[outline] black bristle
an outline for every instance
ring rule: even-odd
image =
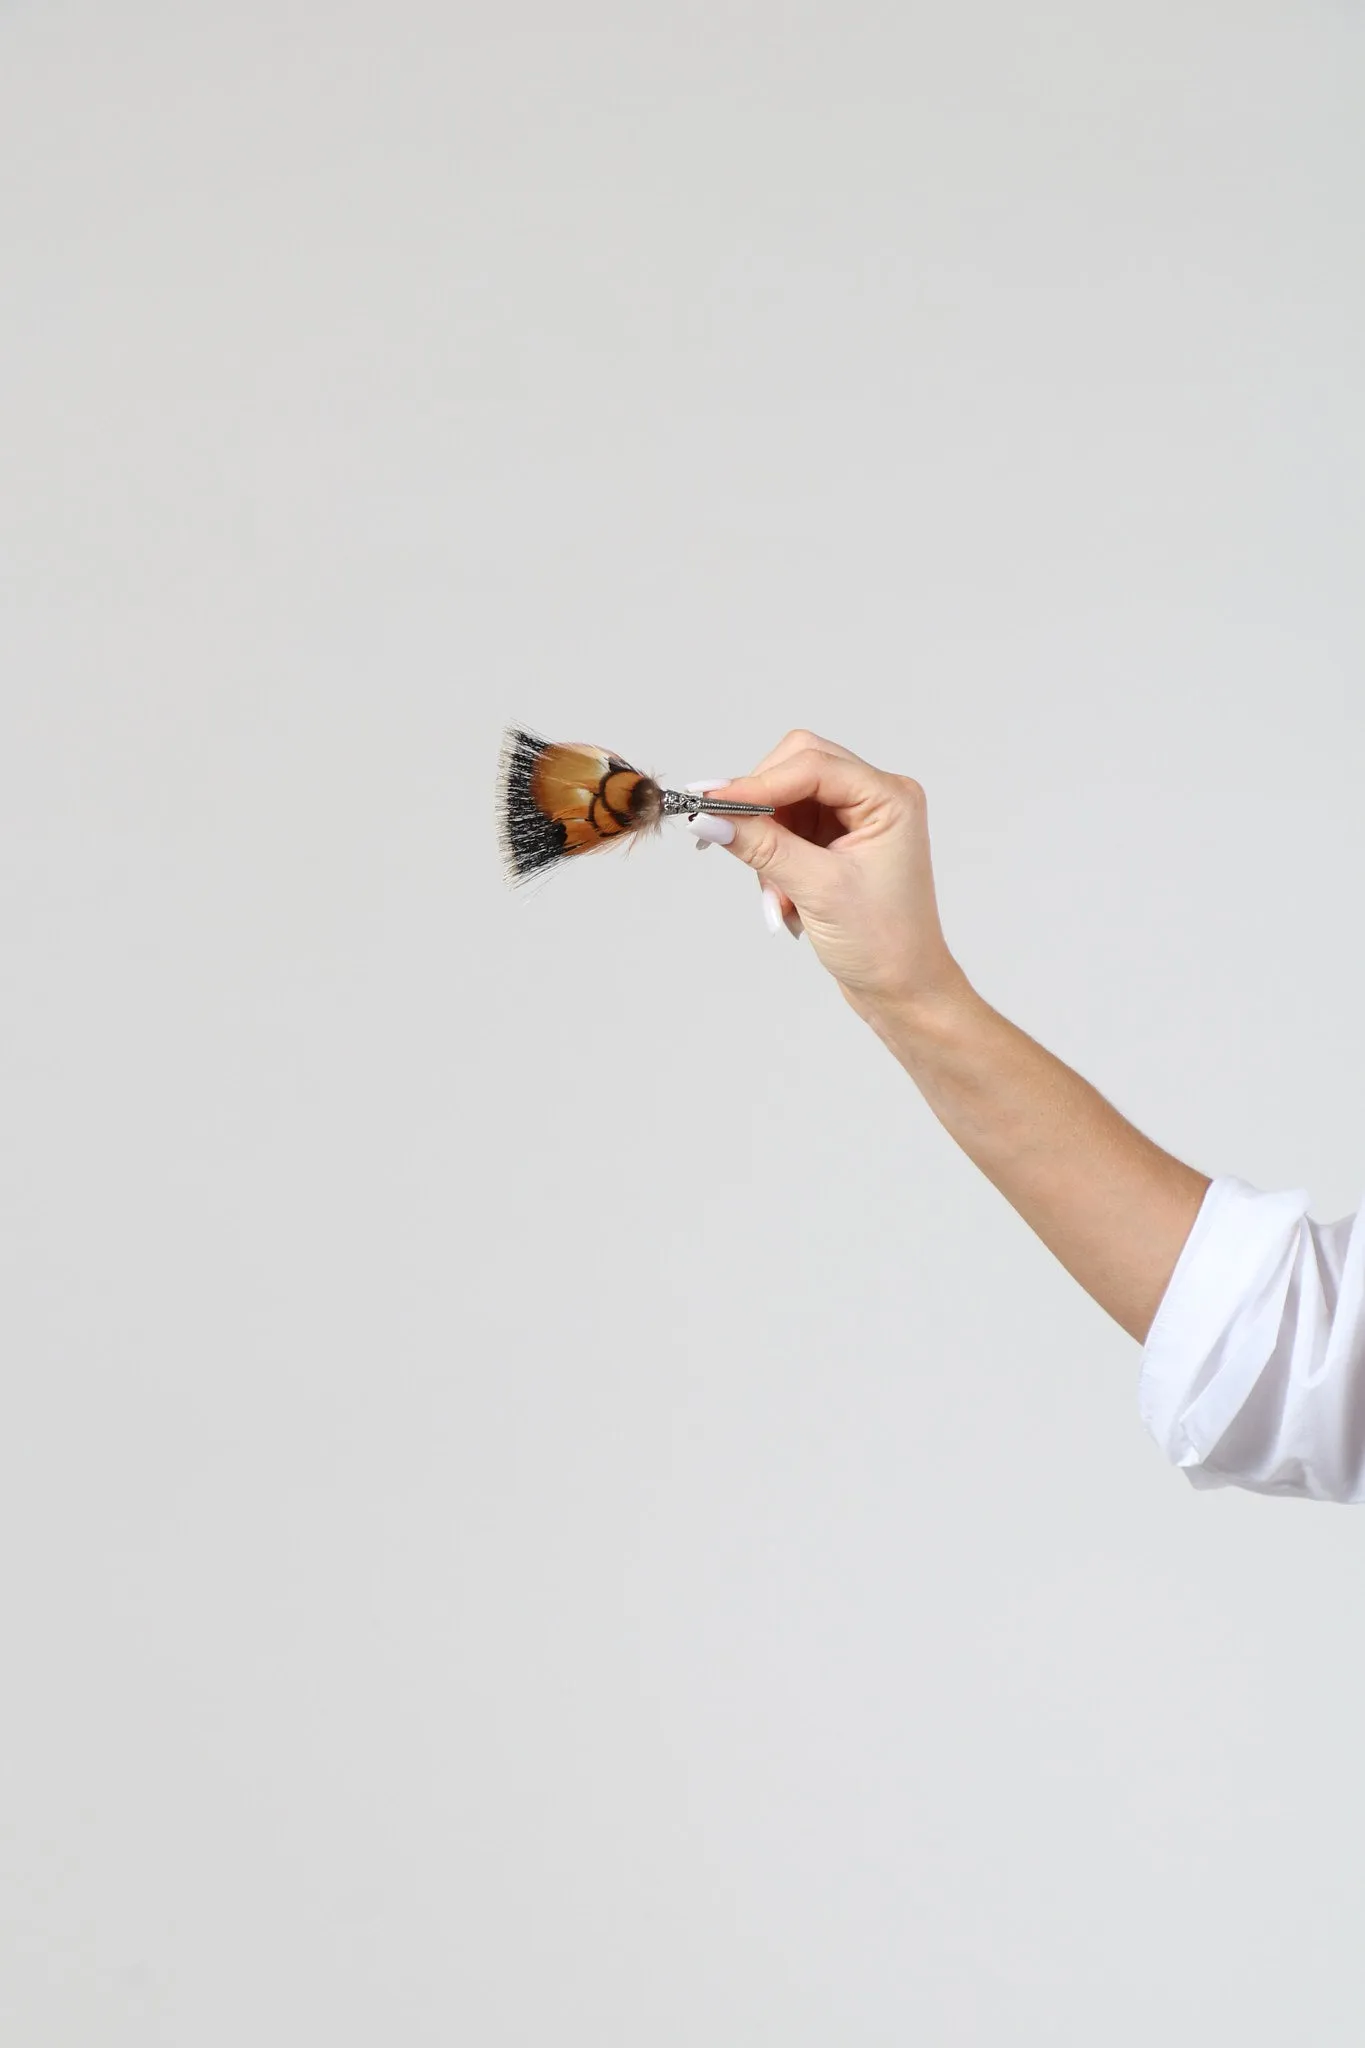
[[[513,884],[523,882],[557,862],[564,854],[566,834],[563,823],[547,817],[534,802],[531,786],[535,766],[549,744],[544,738],[524,728],[509,726],[504,733],[497,788],[499,837],[507,877]]]

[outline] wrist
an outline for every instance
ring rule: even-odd
[[[973,1018],[989,1008],[954,962],[950,971],[930,985],[868,993],[844,988],[845,1000],[899,1059],[909,1064],[916,1054],[927,1054],[950,1044],[967,1034]]]

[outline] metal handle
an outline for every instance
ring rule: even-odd
[[[751,803],[728,801],[722,796],[718,797],[693,792],[661,790],[663,816],[684,815],[691,817],[703,812],[715,815],[772,815],[777,807]]]

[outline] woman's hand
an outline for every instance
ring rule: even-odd
[[[774,817],[709,818],[701,813],[692,828],[701,840],[718,842],[755,871],[781,918],[797,937],[801,928],[855,1010],[867,1017],[961,993],[968,985],[942,934],[932,873],[925,792],[915,780],[879,771],[844,747],[801,729],[788,734],[751,775],[722,785],[708,784],[738,801],[776,805]]]

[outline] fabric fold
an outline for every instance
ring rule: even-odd
[[[1156,1442],[1196,1487],[1237,1485],[1257,1491],[1342,1501],[1365,1500],[1365,1201],[1355,1215],[1320,1225],[1308,1216],[1309,1190],[1263,1191],[1235,1175],[1212,1180],[1147,1336],[1139,1381],[1139,1413]]]

